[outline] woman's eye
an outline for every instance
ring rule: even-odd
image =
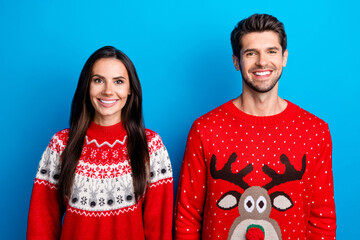
[[[118,80],[114,82],[117,84],[122,84],[124,82],[122,80]]]
[[[98,78],[96,78],[92,80],[96,83],[102,83],[102,79]]]

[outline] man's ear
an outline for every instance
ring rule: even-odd
[[[288,54],[288,50],[286,49],[283,54],[283,61],[282,66],[285,67],[287,63]]]
[[[233,55],[232,54],[233,62],[233,63],[237,71],[241,70],[240,69],[240,65],[239,58],[237,56]]]

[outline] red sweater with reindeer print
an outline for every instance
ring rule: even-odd
[[[270,240],[283,239],[335,239],[336,222],[333,186],[332,161],[332,145],[328,125],[322,120],[288,101],[286,109],[278,115],[263,117],[249,115],[239,110],[231,100],[201,117],[194,122],[189,134],[181,171],[175,211],[175,240],[204,239],[266,239]],[[259,233],[263,238],[249,238]]]
[[[66,206],[62,206],[58,200],[58,180],[60,168],[61,155],[67,143],[69,133],[68,129],[56,133],[51,140],[41,159],[36,176],[31,199],[28,221],[27,240],[81,239],[86,240],[142,239],[167,240],[172,238],[173,183],[171,166],[167,151],[160,138],[156,133],[150,130],[146,130],[150,156],[150,171],[151,179],[144,196],[139,202],[135,204],[131,169],[128,158],[126,145],[127,141],[127,134],[121,122],[115,125],[105,127],[92,123],[87,131],[81,156],[77,165],[72,193]]]

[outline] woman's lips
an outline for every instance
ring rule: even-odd
[[[107,107],[111,107],[116,104],[116,102],[120,99],[113,99],[115,100],[111,99],[98,99],[99,102],[102,106]]]

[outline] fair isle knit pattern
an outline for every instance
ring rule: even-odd
[[[326,123],[312,114],[289,102],[286,109],[278,115],[263,117],[250,116],[240,110],[230,101],[197,119],[190,130],[181,171],[175,213],[175,240],[204,239],[230,239],[245,240],[247,235],[262,234],[265,240],[288,239],[335,239],[336,221],[334,200],[332,166],[332,147],[330,133]]]
[[[61,234],[61,239],[77,239],[76,236],[86,239],[142,239],[146,237],[150,239],[171,239],[171,227],[163,226],[163,220],[171,224],[172,214],[172,190],[173,184],[171,163],[167,151],[160,138],[156,133],[150,130],[146,130],[150,156],[150,172],[151,180],[143,200],[136,204],[134,194],[131,170],[126,147],[127,135],[121,123],[108,127],[102,127],[92,123],[87,132],[81,156],[77,165],[72,193],[67,203],[63,227],[54,231]],[[56,194],[61,162],[60,157],[66,146],[69,132],[66,128],[53,136],[41,159],[36,176],[30,209],[29,218],[28,239],[52,239],[50,235],[58,239],[58,236],[54,232],[53,228],[60,225],[61,215],[54,217],[54,222],[48,222],[39,228],[34,221],[41,222],[45,219],[39,219],[39,212],[42,211],[53,216],[59,213],[59,203],[53,203],[49,201],[56,199]],[[79,232],[72,232],[75,227]],[[51,195],[49,200],[45,197]],[[134,227],[141,227],[139,230]]]

